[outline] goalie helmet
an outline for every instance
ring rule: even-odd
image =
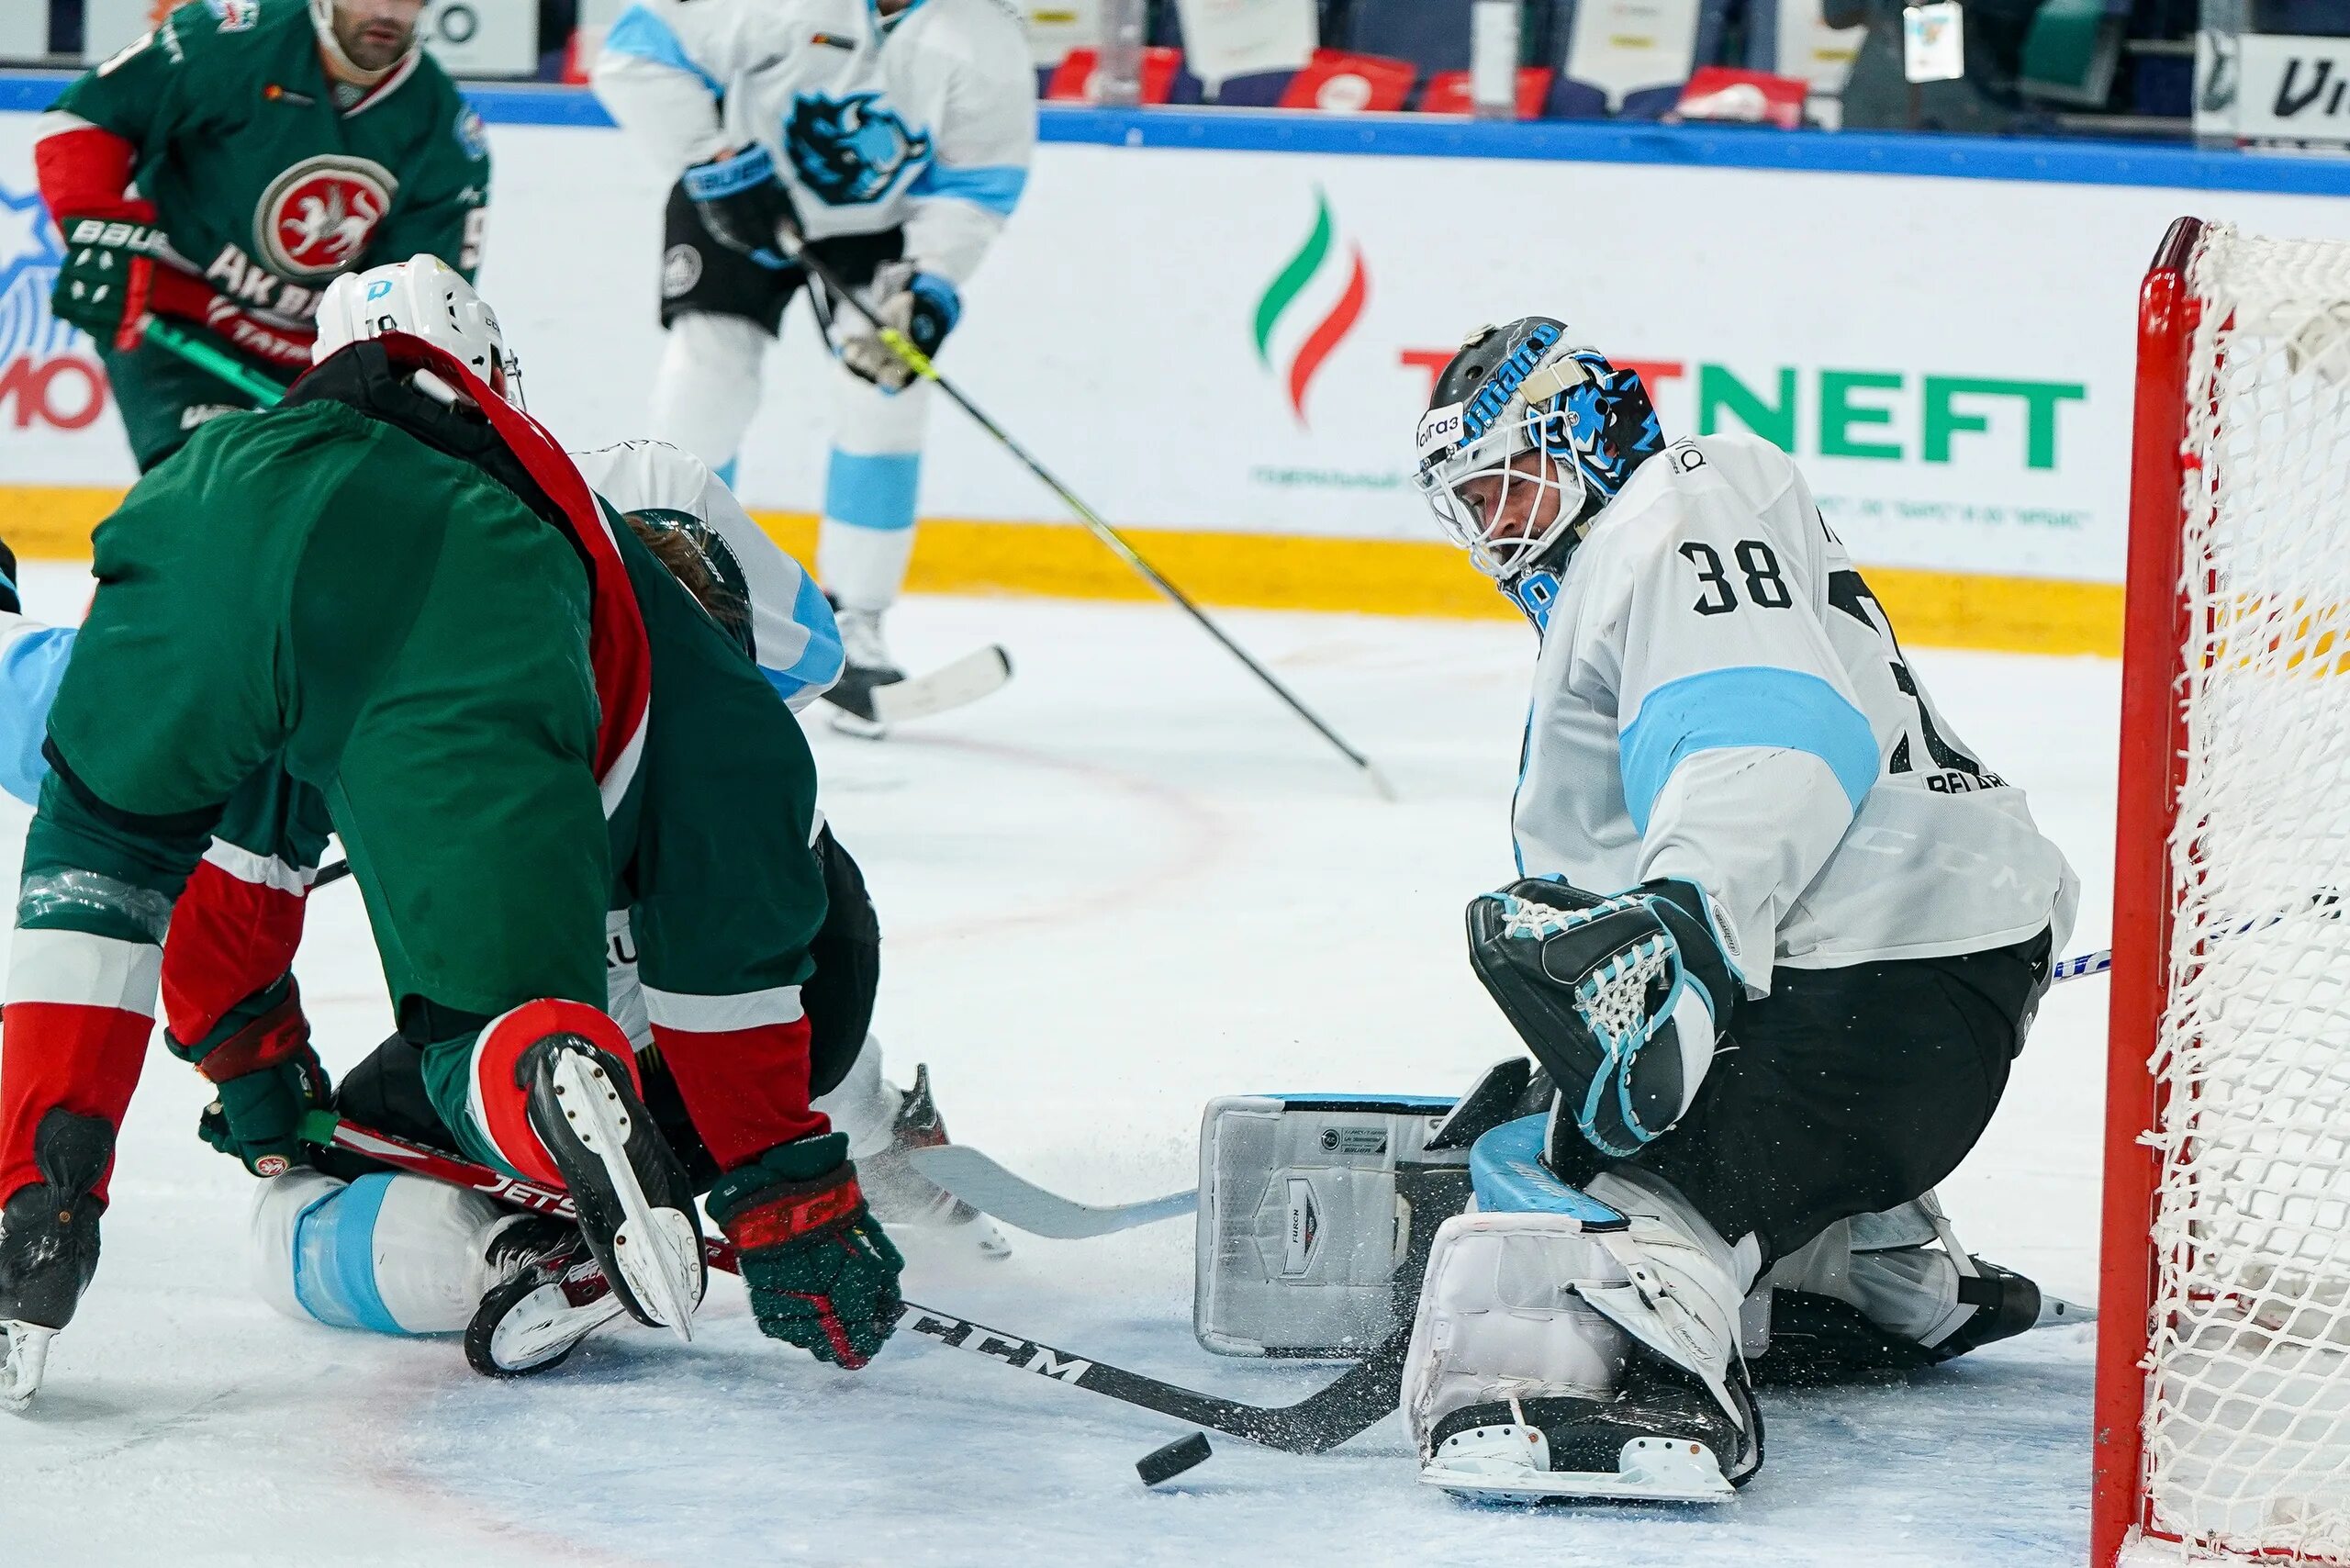
[[[519,364],[507,347],[496,315],[464,276],[435,256],[420,254],[407,261],[338,277],[323,293],[317,309],[313,363],[319,363],[352,342],[395,331],[411,334],[454,356],[513,407],[524,409]]]
[[[1473,330],[1440,374],[1416,434],[1416,481],[1444,532],[1541,627],[1569,553],[1639,465],[1664,445],[1655,412],[1636,370],[1616,366],[1595,349],[1572,343],[1566,325],[1550,318],[1532,317]]]

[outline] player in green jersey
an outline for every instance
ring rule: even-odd
[[[814,852],[813,766],[795,722],[741,647],[588,488],[559,446],[524,413],[494,317],[453,272],[426,257],[339,282],[321,308],[323,359],[277,409],[214,420],[130,495],[97,535],[98,593],[49,716],[48,777],[27,848],[0,1061],[0,1401],[22,1402],[93,1271],[114,1136],[133,1089],[161,986],[171,1048],[218,1086],[222,1142],[264,1177],[289,1169],[300,1114],[323,1100],[322,1076],[285,969],[300,915],[272,907],[290,870],[216,834],[225,816],[322,798],[367,902],[403,1037],[420,1047],[425,1092],[465,1154],[572,1192],[587,1243],[628,1311],[683,1330],[700,1290],[701,1254],[690,1182],[643,1102],[629,1038],[602,1009],[606,902],[626,891],[655,1041],[714,1169],[709,1211],[735,1244],[763,1330],[848,1365],[862,1364],[895,1324],[897,1255],[868,1214],[842,1137],[809,1104],[811,1026],[800,994],[827,899]]]
[[[317,298],[337,275],[426,252],[472,277],[478,266],[489,185],[489,154],[481,121],[416,37],[423,0],[194,0],[122,51],[70,84],[43,118],[34,152],[40,188],[67,247],[51,308],[96,340],[142,472],[177,450],[204,420],[253,403],[140,335],[148,314],[195,324],[250,366],[288,382],[308,367]]]

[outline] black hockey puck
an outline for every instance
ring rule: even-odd
[[[1158,1448],[1136,1462],[1136,1468],[1138,1475],[1147,1485],[1156,1486],[1192,1469],[1211,1457],[1213,1450],[1205,1433],[1196,1432]]]

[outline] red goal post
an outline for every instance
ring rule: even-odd
[[[2350,881],[2350,245],[2266,240],[2184,218],[2165,236],[2140,292],[2116,853],[2091,1530],[2092,1564],[2175,1562],[2350,1563],[2350,923],[2336,907]]]

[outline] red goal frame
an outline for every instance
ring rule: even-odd
[[[2188,287],[2188,266],[2205,231],[2201,220],[2182,217],[2167,231],[2143,282],[2139,303],[2114,884],[2093,1458],[2092,1568],[2112,1568],[2132,1532],[2148,1525],[2143,1437],[2156,1263],[2153,1237],[2159,1172],[2157,1155],[2141,1137],[2157,1126],[2162,1107],[2150,1067],[2167,996],[2173,909],[2169,843],[2185,772],[2184,658],[2191,628],[2182,578],[2188,358],[2200,310]]]

